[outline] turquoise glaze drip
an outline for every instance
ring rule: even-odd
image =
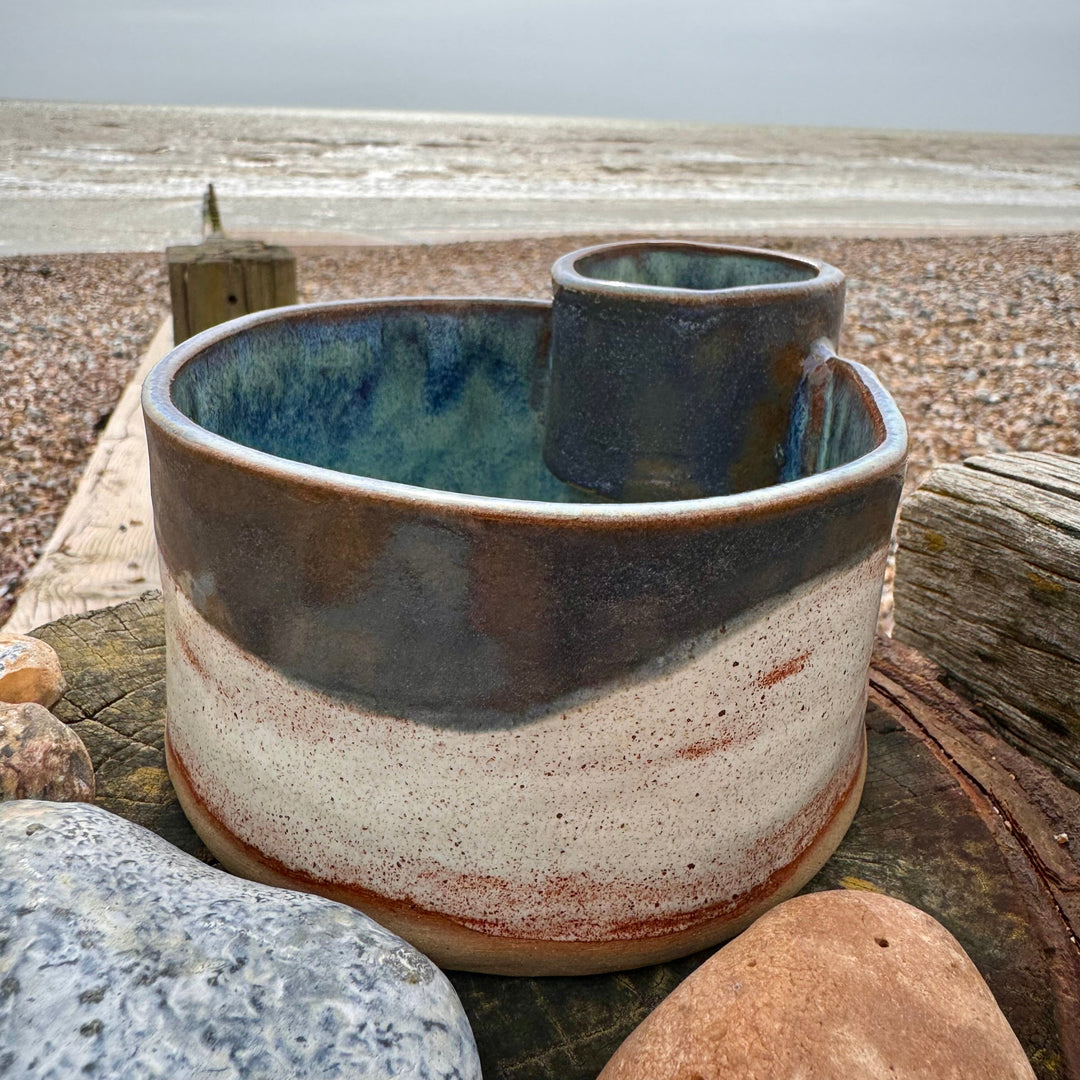
[[[780,482],[786,483],[804,476],[815,475],[849,463],[870,452],[879,444],[880,439],[849,366],[844,361],[834,357],[819,364],[803,376],[793,398],[789,423],[783,446]]]

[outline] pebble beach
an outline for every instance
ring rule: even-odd
[[[829,261],[844,270],[849,281],[842,353],[873,368],[892,392],[908,420],[911,438],[908,491],[935,465],[983,452],[1014,449],[1080,454],[1080,234],[1064,235],[871,239],[797,236],[697,237],[794,251]],[[0,624],[73,491],[89,454],[149,340],[168,312],[168,288],[163,253],[22,255],[0,261]],[[439,294],[549,297],[549,265],[562,253],[614,236],[571,235],[546,238],[351,247],[297,247],[299,297],[304,302],[367,296]],[[888,584],[883,612],[888,625]]]

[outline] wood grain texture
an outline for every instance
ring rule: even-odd
[[[895,635],[935,660],[1000,726],[1007,737],[1048,764],[1074,786],[1080,788],[1080,459],[1050,453],[1016,453],[973,458],[937,469],[904,504],[901,513],[895,589]]]
[[[96,804],[148,828],[189,853],[210,862],[210,854],[192,830],[178,804],[165,765],[164,742],[165,691],[165,641],[160,593],[153,591],[138,599],[87,615],[73,615],[34,630],[34,635],[49,643],[59,654],[67,682],[67,691],[51,711],[81,737],[94,765],[97,787]]]
[[[149,485],[149,465],[140,402],[142,382],[151,369],[166,353],[172,345],[171,324],[167,318],[160,326],[101,435],[75,491],[42,554],[23,583],[17,602],[3,628],[16,634],[71,613],[84,612],[119,603],[160,585]]]
[[[807,890],[842,888],[878,891],[903,899],[936,917],[959,940],[985,978],[1042,1080],[1080,1079],[1080,953],[1075,940],[1080,918],[1080,795],[1000,738],[992,726],[937,680],[938,669],[918,653],[895,642],[879,638],[874,654],[867,719],[869,763],[863,803],[845,840]],[[97,768],[100,804],[159,833],[189,852],[213,861],[181,813],[164,765],[164,635],[159,595],[150,595],[112,609],[64,619],[34,632],[57,649],[70,687],[55,711],[83,737]],[[592,1080],[627,1034],[713,950],[670,963],[606,976],[515,978],[454,972],[450,975],[474,1028],[486,1080]]]
[[[201,244],[168,247],[166,251],[176,343],[227,320],[252,312],[297,302],[295,257],[287,248],[254,240],[240,240],[219,236],[211,236]]]

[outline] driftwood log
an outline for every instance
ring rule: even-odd
[[[1042,1079],[1080,1078],[1080,863],[1080,795],[1058,781],[1049,770],[1001,740],[991,726],[937,680],[937,669],[916,652],[881,638],[874,656],[867,718],[870,766],[861,807],[840,849],[808,887],[878,890],[906,900],[935,916],[958,938],[986,979]],[[97,767],[98,804],[152,829],[207,862],[213,859],[188,825],[175,799],[164,765],[164,638],[159,595],[149,593],[141,599],[88,615],[68,617],[34,631],[59,652],[70,689],[53,710],[82,736]],[[486,1080],[592,1080],[621,1041],[710,952],[669,964],[614,975],[534,979],[451,973],[473,1026]]]
[[[895,592],[895,635],[938,662],[958,688],[975,700],[1011,741],[1048,764],[1070,784],[1080,790],[1080,459],[1051,453],[1013,453],[971,458],[962,464],[939,467],[904,504],[900,521]]]

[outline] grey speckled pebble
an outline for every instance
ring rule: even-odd
[[[453,988],[438,969],[414,949],[358,912],[325,899],[253,884],[207,867],[140,827],[91,805],[20,801],[0,805],[0,1076],[32,1080],[188,1078],[393,1078],[480,1080],[480,1068],[471,1031]]]

